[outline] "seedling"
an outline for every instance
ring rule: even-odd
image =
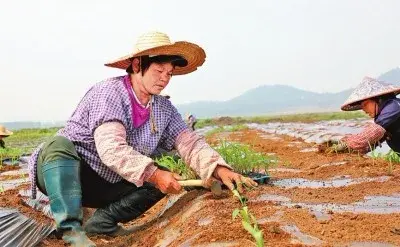
[[[185,179],[194,179],[197,177],[195,172],[188,166],[186,165],[180,157],[163,155],[159,158],[154,159],[158,165],[166,168],[171,172],[176,173],[183,177]]]
[[[276,158],[277,157],[272,156],[268,156],[257,152],[251,149],[249,145],[238,143],[222,141],[220,146],[214,147],[216,151],[223,157],[225,161],[233,167],[236,172],[243,174],[247,174],[251,172],[265,173]]]
[[[256,246],[259,247],[263,247],[264,245],[263,233],[262,232],[258,227],[257,221],[255,217],[250,213],[246,203],[247,199],[245,197],[241,196],[239,192],[235,189],[233,190],[232,191],[234,196],[238,198],[241,204],[241,208],[236,208],[232,213],[232,218],[233,220],[237,218],[239,216],[242,220],[242,225],[245,230],[250,233],[255,240],[256,242]]]

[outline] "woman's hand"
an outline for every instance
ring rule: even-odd
[[[250,178],[244,176],[240,174],[236,173],[225,167],[221,166],[217,166],[214,172],[215,177],[219,179],[231,190],[235,189],[235,184],[238,191],[241,193],[243,192],[243,184],[248,187],[254,187],[258,185],[257,183]]]
[[[345,142],[341,140],[329,140],[325,142],[318,145],[318,151],[322,153],[338,153],[343,152],[350,151],[349,147],[347,146],[346,142]]]
[[[148,180],[148,182],[153,183],[162,193],[169,194],[178,194],[182,189],[181,185],[176,181],[181,179],[181,178],[178,174],[172,173],[168,171],[164,171],[159,169],[158,168]]]

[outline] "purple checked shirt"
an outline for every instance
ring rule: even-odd
[[[187,127],[181,116],[169,100],[161,96],[155,95],[153,99],[152,109],[158,132],[152,133],[149,120],[139,127],[135,128],[133,124],[133,119],[135,116],[132,106],[133,94],[129,91],[131,86],[127,86],[128,75],[125,76],[111,78],[94,85],[85,95],[66,124],[66,126],[57,133],[57,135],[64,136],[73,142],[78,153],[84,162],[85,162],[104,179],[112,183],[120,182],[123,178],[120,175],[109,169],[101,160],[97,152],[94,140],[94,132],[99,125],[108,122],[119,122],[123,124],[127,133],[127,143],[137,151],[144,155],[149,156],[153,154],[157,147],[161,147],[167,150],[171,150],[175,143],[178,135],[183,131],[187,129]],[[32,193],[32,197],[36,198],[36,183],[37,161],[42,145],[40,145],[33,153],[30,160],[29,165]]]

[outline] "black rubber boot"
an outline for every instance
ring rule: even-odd
[[[103,234],[113,236],[118,236],[127,235],[133,232],[118,225],[118,223],[123,223],[128,222],[140,216],[165,196],[165,195],[149,183],[145,183],[143,186],[125,196],[119,200],[109,204],[106,207],[97,209],[91,218],[85,223],[84,228],[88,235]]]

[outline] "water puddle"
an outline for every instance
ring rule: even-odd
[[[268,169],[269,172],[285,172],[294,173],[298,173],[302,171],[298,169],[284,168],[275,168],[273,169]]]
[[[371,242],[367,241],[365,242],[354,242],[346,244],[340,245],[342,244],[336,245],[333,246],[337,247],[393,247],[397,246],[389,243],[377,242]]]
[[[310,211],[310,213],[314,215],[316,217],[317,221],[321,222],[325,222],[330,220],[332,217],[328,212],[324,211],[315,210],[311,208]]]
[[[290,224],[282,226],[281,225],[281,229],[296,238],[294,239],[292,239],[291,242],[293,244],[315,245],[322,245],[324,242],[321,240],[315,237],[301,232],[299,228],[296,225]]]
[[[275,212],[272,216],[268,217],[264,217],[264,218],[257,219],[257,223],[260,224],[264,224],[270,222],[280,222],[281,218],[283,217],[284,213],[283,211],[279,211]]]
[[[199,219],[198,221],[198,225],[201,226],[206,226],[212,223],[213,222],[213,218],[209,216],[208,217]]]
[[[300,178],[278,179],[280,180],[271,181],[272,184],[279,187],[288,188],[292,188],[296,187],[301,188],[320,188],[339,187],[350,186],[348,185],[358,184],[366,182],[384,182],[389,180],[391,178],[388,176],[380,176],[382,177],[367,178],[369,177],[355,178],[354,179],[348,178],[342,178],[327,180],[311,180]]]
[[[333,212],[340,213],[348,212],[358,214],[362,213],[377,214],[385,214],[400,213],[400,194],[395,194],[388,196],[366,196],[363,201],[355,202],[351,204],[322,203],[319,204],[315,203],[305,203],[303,202],[293,203],[290,198],[278,195],[272,194],[264,194],[255,199],[249,201],[262,202],[268,201],[275,202],[280,205],[292,208],[297,207],[305,208],[309,209],[311,214],[315,215],[318,220],[323,221],[329,220],[331,218],[330,214]]]

